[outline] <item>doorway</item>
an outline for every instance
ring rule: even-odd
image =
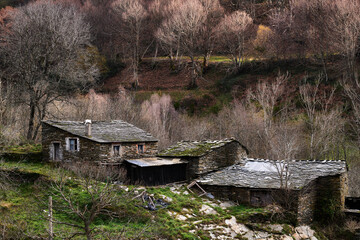
[[[57,161],[62,160],[61,158],[60,147],[60,143],[53,143],[53,159],[51,160]]]

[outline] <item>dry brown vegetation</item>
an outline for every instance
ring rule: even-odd
[[[124,0],[65,0],[53,1],[41,0],[16,8],[0,9],[0,146],[39,141],[40,121],[48,118],[78,120],[89,118],[96,120],[122,119],[147,130],[159,139],[161,149],[177,141],[185,139],[213,139],[234,137],[248,147],[252,157],[283,159],[347,159],[352,172],[358,173],[360,132],[360,86],[359,82],[360,30],[360,0],[298,0],[285,1],[139,0],[134,1]],[[175,108],[173,99],[165,94],[153,95],[143,102],[135,101],[135,90],[175,89],[183,91],[187,87],[205,89],[213,94],[202,101],[217,101],[216,97],[224,91],[233,99],[212,113],[188,115],[182,108]],[[294,62],[299,66],[296,79],[286,69],[275,66],[281,62]],[[209,64],[210,57],[218,55],[233,61]],[[236,77],[244,77],[235,85],[223,86]],[[264,66],[260,76],[257,66]],[[88,91],[96,81],[98,87]],[[209,71],[222,73],[210,75]],[[215,79],[222,84],[214,84]]]

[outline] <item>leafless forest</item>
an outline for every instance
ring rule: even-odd
[[[74,120],[92,119],[97,120],[122,119],[149,131],[160,140],[160,149],[180,140],[213,139],[234,137],[249,148],[252,157],[279,159],[344,159],[348,161],[350,172],[360,172],[359,148],[360,136],[360,83],[359,79],[360,41],[360,0],[265,0],[261,1],[247,0],[67,0],[48,1],[19,2],[18,6],[0,8],[0,144],[4,146],[40,141],[41,120],[52,118]],[[243,91],[242,97],[234,97],[232,103],[223,105],[221,111],[203,116],[190,116],[184,111],[175,108],[171,96],[164,94],[155,94],[143,102],[135,101],[134,95],[141,87],[141,64],[145,61],[151,62],[155,69],[157,61],[167,61],[174,74],[185,68],[189,73],[189,88],[193,89],[197,87],[213,56],[226,56],[230,61],[223,65],[226,77],[238,74],[253,61],[268,63],[282,61],[310,62],[316,66],[316,77],[308,77],[308,70],[304,70],[303,77],[298,83],[290,85],[292,74],[286,71],[271,72],[274,77],[259,81]],[[125,67],[133,88],[119,87],[116,94],[101,93],[97,90],[104,80],[116,74],[119,66]],[[351,177],[353,186],[360,186],[359,178]],[[354,195],[360,195],[360,189],[353,188]],[[295,88],[295,94],[289,94],[290,88]]]

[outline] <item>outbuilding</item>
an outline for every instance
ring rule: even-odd
[[[244,146],[234,139],[230,138],[231,139],[215,140],[193,141],[182,141],[160,152],[158,156],[166,159],[179,158],[188,163],[186,173],[188,179],[189,179],[235,164],[244,164],[243,158],[247,157],[248,151],[245,146]]]
[[[330,212],[341,211],[344,207],[345,197],[347,193],[347,174],[345,161],[275,161],[259,159],[252,159],[244,158],[244,165],[234,165],[202,176],[197,181],[204,189],[210,192],[219,198],[230,199],[239,203],[260,207],[268,206],[273,203],[283,205],[297,213],[297,221],[303,224],[307,224],[311,223],[313,219],[326,217]]]

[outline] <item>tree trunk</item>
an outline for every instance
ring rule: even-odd
[[[194,59],[195,58],[191,56],[190,58],[192,63],[192,73],[191,80],[189,88],[192,89],[197,87],[196,78],[197,80],[197,74],[196,63]]]
[[[31,100],[30,103],[30,112],[28,126],[27,138],[28,140],[32,140],[33,138],[34,123],[34,119],[35,115],[36,106],[33,100]]]
[[[92,239],[91,236],[91,232],[90,227],[88,223],[85,223],[85,228],[84,228],[87,240],[91,240]]]
[[[154,67],[157,59],[159,45],[157,40],[156,42],[155,51],[154,55],[152,59],[152,67]]]

